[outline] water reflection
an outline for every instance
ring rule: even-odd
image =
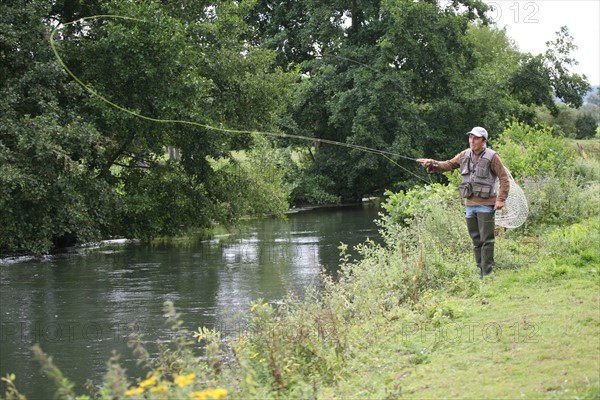
[[[241,329],[240,316],[248,310],[250,303],[257,300],[278,302],[291,292],[301,297],[310,285],[318,286],[321,268],[333,273],[338,265],[338,244],[343,241],[351,246],[377,236],[377,228],[373,221],[377,216],[377,207],[344,207],[291,214],[287,221],[269,220],[248,222],[238,235],[223,235],[209,241],[173,243],[148,246],[137,243],[122,243],[39,259],[0,260],[0,374],[16,373],[19,386],[30,399],[51,397],[50,382],[39,373],[39,365],[31,358],[31,345],[39,343],[66,375],[80,387],[88,377],[99,383],[106,370],[106,363],[114,349],[122,355],[122,362],[132,374],[137,372],[131,351],[126,347],[127,335],[132,327],[150,343],[169,336],[162,310],[164,301],[172,300],[189,330],[195,330],[199,326],[215,327],[225,334],[235,334]]]

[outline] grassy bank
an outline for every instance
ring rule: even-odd
[[[320,397],[325,398],[494,398],[595,398],[599,397],[600,347],[598,336],[600,329],[598,280],[591,277],[592,271],[578,276],[563,277],[550,281],[532,283],[528,281],[529,271],[501,271],[482,284],[478,294],[469,298],[446,296],[437,297],[454,316],[439,324],[428,321],[380,321],[360,350],[363,355],[352,360],[348,367],[352,378]]]
[[[597,283],[587,278],[583,279],[571,278],[541,285],[533,284],[514,285],[519,273],[512,272],[507,276],[500,275],[496,282],[486,286],[482,291],[483,300],[469,300],[464,308],[465,316],[454,321],[462,333],[456,341],[444,343],[431,355],[430,362],[414,369],[414,376],[407,377],[404,390],[408,397],[429,398],[459,397],[464,398],[537,398],[548,397],[567,398],[598,397],[598,383],[600,349],[598,341],[599,326],[598,311],[599,303]],[[447,330],[454,335],[453,327]]]

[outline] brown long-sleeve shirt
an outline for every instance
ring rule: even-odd
[[[504,202],[508,196],[510,185],[509,177],[503,164],[497,153],[492,158],[490,165],[491,171],[499,178],[499,189],[496,197],[490,197],[486,199],[475,196],[466,199],[466,206],[481,205],[494,205],[497,199]],[[460,153],[450,160],[438,162],[435,170],[441,172],[450,171],[460,167],[460,161],[465,154],[467,150],[465,150]],[[473,160],[475,164],[480,156],[473,153]]]

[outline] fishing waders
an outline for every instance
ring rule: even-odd
[[[477,213],[476,217],[466,218],[468,231],[473,243],[473,250],[476,262],[479,269],[480,279],[492,272],[494,262],[494,244],[495,238],[494,234],[495,222],[494,213]]]

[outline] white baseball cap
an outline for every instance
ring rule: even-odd
[[[482,127],[475,127],[469,132],[467,132],[467,135],[471,135],[472,134],[478,137],[483,137],[487,142],[488,138],[488,133],[486,129]]]

